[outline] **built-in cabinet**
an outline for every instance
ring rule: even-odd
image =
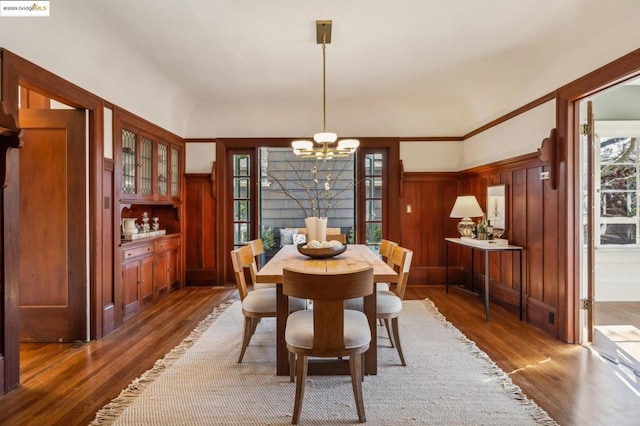
[[[171,143],[149,134],[132,124],[123,123],[120,130],[122,166],[120,188],[122,200],[165,202],[175,202],[181,200],[181,174],[182,146]]]
[[[119,109],[114,109],[114,196],[118,204],[114,217],[115,236],[114,240],[115,254],[114,294],[116,299],[115,326],[119,326],[147,306],[172,291],[184,285],[184,246],[182,238],[184,234],[183,199],[184,143],[182,139],[131,114]],[[134,219],[140,228],[140,234],[125,238],[122,226],[124,218]],[[143,227],[145,217],[148,218],[146,231]],[[158,224],[157,232],[153,232],[154,221]]]
[[[124,313],[124,319],[125,321],[140,310],[143,306],[152,302],[154,294],[153,266],[154,262],[153,249],[153,244],[145,244],[141,246],[123,248],[122,282]]]
[[[121,248],[122,256],[122,271],[123,321],[128,320],[141,309],[153,302],[170,291],[177,289],[180,285],[180,264],[179,260],[180,240],[180,233],[164,237],[160,237],[124,243]]]

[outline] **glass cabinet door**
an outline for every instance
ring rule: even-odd
[[[122,175],[122,192],[125,194],[136,194],[137,190],[137,161],[136,157],[137,145],[137,134],[126,129],[122,129],[122,162],[123,166]]]
[[[180,151],[177,147],[172,147],[171,150],[171,198],[180,198]]]
[[[158,165],[157,163],[158,170],[157,174],[158,184],[158,195],[161,197],[166,197],[168,194],[168,181],[167,177],[168,173],[168,146],[164,144],[160,143],[157,145]]]
[[[153,141],[145,136],[141,136],[140,175],[140,195],[145,196],[152,196],[152,183],[153,149]]]

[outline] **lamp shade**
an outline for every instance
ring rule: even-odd
[[[461,219],[457,226],[459,232],[462,237],[473,238],[474,223],[471,217],[478,217],[484,214],[475,196],[468,195],[466,196],[458,196],[450,214],[450,218],[459,218]]]
[[[466,195],[462,196],[458,196],[451,211],[450,216],[452,218],[464,218],[479,217],[484,214],[475,196],[471,195]]]

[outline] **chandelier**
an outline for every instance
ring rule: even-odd
[[[338,138],[337,133],[327,132],[326,126],[326,44],[331,43],[331,38],[332,20],[318,20],[316,23],[316,32],[317,44],[322,44],[323,70],[323,131],[319,133],[314,133],[313,139],[317,145],[313,142],[308,140],[297,140],[292,142],[292,146],[294,154],[303,158],[313,158],[325,160],[340,157],[345,157],[353,154],[359,145],[359,141],[355,139],[347,139],[341,140],[334,146]]]

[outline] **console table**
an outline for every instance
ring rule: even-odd
[[[448,294],[449,284],[448,251],[449,243],[455,244],[471,248],[471,278],[472,292],[474,288],[474,250],[479,250],[484,252],[485,260],[485,277],[484,281],[485,287],[485,306],[486,320],[489,321],[489,253],[494,252],[513,251],[518,252],[519,256],[519,318],[522,322],[523,316],[523,305],[522,301],[523,295],[522,256],[523,247],[506,244],[490,243],[487,241],[479,241],[467,240],[459,238],[445,238],[445,274],[446,272],[445,285],[446,291]]]

